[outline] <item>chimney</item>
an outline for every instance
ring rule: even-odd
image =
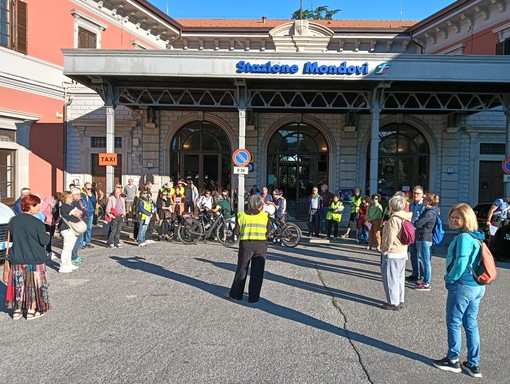
[[[262,23],[264,23],[265,25],[267,18],[266,16],[262,16]]]

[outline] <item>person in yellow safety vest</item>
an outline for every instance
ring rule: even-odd
[[[334,196],[330,204],[326,215],[327,229],[327,238],[331,237],[331,231],[333,226],[334,230],[333,236],[336,240],[338,237],[338,225],[342,218],[342,213],[344,209],[343,205],[341,201],[339,201],[339,195],[334,195]]]
[[[267,234],[270,230],[269,214],[263,211],[264,205],[264,201],[260,195],[253,195],[248,198],[248,209],[244,212],[240,212],[237,216],[237,221],[234,230],[234,235],[240,235],[240,241],[237,265],[234,279],[230,291],[225,294],[225,298],[233,300],[242,300],[249,266],[251,262],[250,281],[248,291],[248,302],[253,303],[259,301],[262,284],[267,253]]]
[[[140,218],[138,236],[138,240],[139,246],[144,246],[148,244],[145,238],[145,236],[150,220],[152,216],[152,204],[148,196],[148,191],[142,191],[138,203],[138,213]]]
[[[360,188],[356,187],[354,191],[354,196],[350,197],[351,212],[349,220],[346,231],[344,235],[342,235],[342,238],[349,238],[351,227],[352,224],[357,225],[357,221],[359,209],[360,206],[363,198],[361,195],[361,191]]]

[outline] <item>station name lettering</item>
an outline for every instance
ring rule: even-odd
[[[369,74],[369,65],[367,62],[361,65],[350,65],[345,61],[337,65],[321,65],[317,62],[306,62],[302,69],[302,74],[317,75],[354,75],[361,76]],[[236,65],[236,73],[255,73],[278,74],[294,74],[299,72],[299,66],[296,64],[274,64],[270,61],[260,64],[254,64],[244,61],[239,61]]]

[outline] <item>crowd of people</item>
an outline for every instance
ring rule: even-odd
[[[72,273],[85,261],[77,255],[80,249],[94,247],[92,240],[92,227],[97,221],[97,209],[104,195],[94,183],[86,182],[82,189],[70,184],[69,189],[42,200],[27,188],[23,188],[13,208],[16,215],[9,223],[9,235],[13,244],[8,257],[11,267],[7,281],[6,304],[13,312],[12,319],[20,319],[24,314],[29,321],[43,316],[50,308],[46,270],[47,258],[58,259],[52,248],[52,240],[57,229],[63,240],[58,273]],[[349,238],[352,226],[356,228],[356,239],[362,244],[362,235],[368,231],[367,250],[376,250],[380,255],[381,279],[386,300],[381,309],[395,311],[404,309],[406,281],[414,283],[417,291],[430,291],[432,278],[431,250],[435,229],[440,221],[439,196],[426,191],[420,186],[414,186],[411,198],[405,192],[397,191],[388,201],[387,207],[383,208],[380,195],[362,196],[359,187],[349,199],[350,213],[347,229],[342,238]],[[469,205],[461,203],[453,206],[448,213],[449,227],[457,233],[448,247],[444,280],[448,294],[446,304],[446,324],[448,332],[448,348],[446,358],[431,362],[436,368],[453,372],[464,370],[473,377],[480,377],[479,358],[480,342],[477,318],[479,305],[486,289],[473,278],[472,271],[480,262],[480,247],[486,235],[478,229],[477,216]],[[105,232],[108,248],[121,248],[120,235],[123,225],[133,223],[133,237],[141,247],[149,244],[156,224],[158,240],[168,240],[184,214],[203,214],[205,223],[210,221],[215,212],[222,211],[229,219],[235,216],[228,190],[224,189],[220,192],[205,189],[201,195],[191,179],[166,182],[153,198],[153,187],[150,181],[135,188],[132,178],[127,185],[116,184],[113,192],[105,199]],[[286,210],[286,201],[281,190],[263,187],[261,191],[253,187],[247,198],[247,209],[237,215],[234,233],[240,240],[237,268],[232,286],[224,297],[234,300],[242,300],[249,267],[251,271],[248,300],[253,303],[259,301],[267,253],[267,234],[271,229],[272,218],[283,218]],[[328,238],[337,238],[344,207],[339,195],[329,192],[327,184],[320,187],[314,186],[308,200],[308,220],[309,236],[320,236],[323,231]],[[510,198],[495,200],[488,219],[492,226],[491,216],[496,215],[495,225],[501,230],[510,225]],[[461,325],[466,330],[467,360],[460,365],[461,341]],[[404,234],[407,221],[413,229],[413,241],[408,241]],[[405,277],[408,255],[411,261],[411,274]]]

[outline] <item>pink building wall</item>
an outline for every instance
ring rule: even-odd
[[[29,180],[31,189],[42,197],[46,197],[56,192],[65,189],[64,182],[64,135],[62,118],[64,101],[18,90],[0,87],[0,104],[2,108],[39,115],[41,119],[32,124],[30,133]],[[27,34],[28,46],[28,56],[63,67],[64,58],[61,49],[66,48],[74,48],[74,16],[70,13],[73,9],[105,25],[107,29],[102,32],[101,43],[101,49],[133,49],[132,40],[140,41],[149,48],[156,49],[156,46],[92,13],[81,7],[77,3],[66,0],[51,0],[51,7],[47,1],[35,0],[24,0],[27,4],[28,22]]]

